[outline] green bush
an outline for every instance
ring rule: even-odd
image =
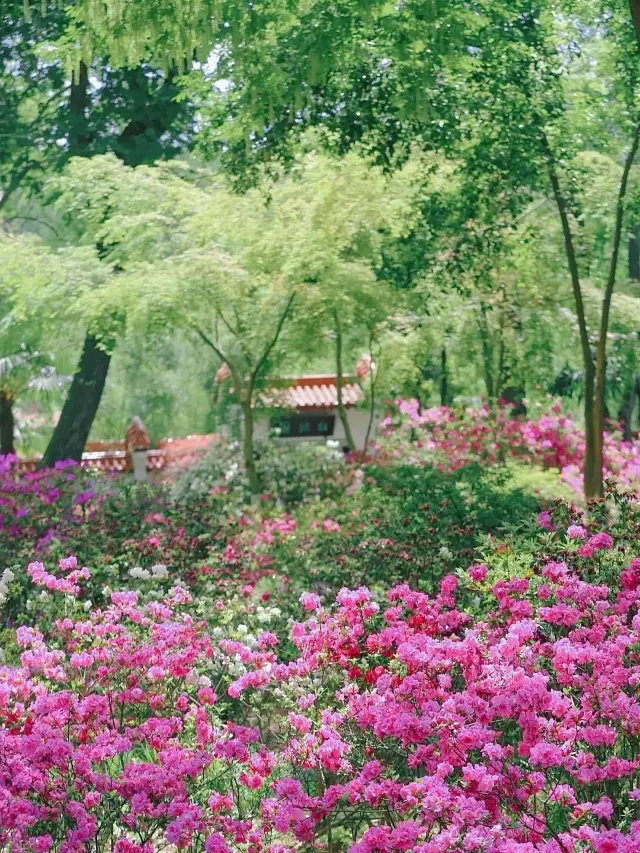
[[[306,442],[292,444],[278,443],[270,439],[256,442],[256,464],[264,495],[288,508],[308,499],[336,497],[343,491],[347,482],[347,472],[342,452],[331,445]],[[216,443],[204,457],[181,476],[174,488],[173,497],[178,504],[212,493],[226,494],[230,501],[240,506],[250,501],[250,494],[248,482],[243,467],[239,442],[229,442],[224,444]]]

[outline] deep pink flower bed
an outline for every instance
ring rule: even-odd
[[[34,626],[17,629],[21,666],[0,668],[0,845],[12,851],[148,853],[173,848],[214,853],[316,849],[357,853],[479,851],[486,853],[638,853],[640,839],[640,558],[633,558],[606,584],[619,547],[607,532],[591,533],[578,524],[552,535],[566,559],[541,552],[526,575],[494,580],[496,565],[475,564],[460,581],[448,575],[433,598],[399,584],[378,602],[367,588],[342,589],[326,607],[314,592],[301,595],[299,614],[307,616],[289,627],[289,640],[261,626],[251,599],[218,629],[215,625],[233,605],[220,601],[203,617],[186,589],[177,586],[162,598],[142,602],[133,591],[112,592],[109,606],[83,614],[72,604],[87,575],[70,557],[54,572],[37,562],[27,569],[33,583],[69,598],[69,616],[58,619],[48,640]]]
[[[241,490],[216,485],[188,503],[174,502],[168,490],[146,490],[87,476],[68,466],[19,478],[7,460],[0,470],[0,525],[10,547],[0,574],[4,663],[0,664],[0,849],[9,853],[176,853],[303,853],[640,853],[640,511],[630,492],[608,491],[606,500],[584,510],[557,503],[545,506],[500,493],[498,481],[479,484],[488,470],[513,457],[560,469],[569,481],[584,452],[579,429],[555,410],[535,421],[516,421],[503,412],[492,421],[484,411],[419,410],[403,402],[399,418],[388,422],[374,459],[338,465],[341,492],[313,493],[296,507],[243,505]],[[620,484],[638,488],[638,448],[607,437],[607,466]]]
[[[559,402],[534,419],[514,419],[509,408],[501,408],[491,414],[488,408],[466,409],[463,413],[444,407],[421,410],[416,400],[401,400],[396,402],[399,416],[389,417],[383,422],[384,433],[394,446],[407,443],[413,432],[417,459],[445,470],[455,470],[474,461],[492,464],[511,458],[523,459],[560,471],[563,479],[578,493],[582,492],[582,468],[585,450],[584,431],[569,417],[562,414]],[[614,432],[606,432],[604,439],[604,476],[640,492],[640,441],[625,442]]]

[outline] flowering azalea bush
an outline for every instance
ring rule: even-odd
[[[255,594],[233,614],[229,602],[195,601],[182,585],[146,602],[134,591],[113,592],[107,605],[86,613],[78,599],[90,577],[74,558],[64,559],[56,569],[35,561],[26,569],[32,583],[64,598],[69,609],[47,639],[36,627],[17,628],[20,665],[0,667],[0,846],[11,851],[150,853],[165,849],[279,853],[304,848],[358,853],[476,851],[491,853],[634,853],[640,846],[640,557],[630,557],[634,535],[615,539],[582,517],[561,528],[562,507],[541,519],[540,544],[526,574],[491,580],[509,554],[497,547],[489,565],[474,562],[460,579],[448,574],[432,596],[398,584],[377,599],[368,588],[344,589],[325,604],[318,593],[304,592],[287,636],[262,626]],[[485,602],[482,614],[473,616],[469,604],[479,595]],[[211,609],[221,617],[204,620],[202,611]]]
[[[153,487],[90,472],[70,463],[24,475],[18,473],[14,457],[0,457],[0,535],[2,539],[2,568],[7,567],[21,587],[20,592],[15,588],[9,604],[4,609],[4,617],[17,618],[29,610],[28,620],[40,620],[48,605],[48,591],[44,589],[34,596],[24,569],[25,564],[34,559],[55,562],[65,554],[76,553],[91,570],[91,579],[85,590],[86,600],[103,604],[111,590],[127,585],[134,588],[167,590],[178,577],[193,582],[200,576],[218,593],[236,591],[253,577],[254,564],[248,560],[244,565],[223,557],[233,533],[244,524],[233,507],[226,505],[220,495],[198,496],[192,503],[176,504],[168,487]]]
[[[389,590],[386,607],[374,602],[367,588],[340,591],[334,608],[324,609],[316,598],[301,601],[314,615],[291,630],[299,656],[287,666],[265,666],[259,659],[229,688],[234,694],[258,696],[275,687],[288,707],[289,738],[282,753],[294,772],[276,784],[270,807],[279,825],[302,841],[336,843],[355,853],[402,850],[435,851],[475,850],[526,853],[572,851],[633,851],[640,845],[640,758],[638,754],[640,655],[640,559],[629,564],[620,591],[585,582],[566,563],[546,562],[534,582],[519,578],[498,583],[493,589],[494,608],[476,623],[456,605],[456,580],[448,576],[433,599],[404,585]],[[474,572],[469,580],[481,583],[483,573]]]
[[[383,423],[384,438],[378,449],[386,456],[412,459],[415,464],[435,465],[443,470],[456,470],[472,462],[493,465],[509,457],[528,460],[560,471],[564,480],[580,494],[582,490],[581,468],[585,450],[584,431],[569,417],[562,414],[559,403],[554,404],[537,418],[526,420],[512,417],[510,409],[504,408],[492,412],[485,406],[476,410],[469,408],[462,412],[442,407],[421,410],[416,400],[400,400],[397,404],[397,415],[388,417]],[[604,436],[604,475],[627,487],[640,491],[640,441],[626,442],[608,431]]]
[[[329,441],[325,444],[306,442],[290,444],[276,444],[269,439],[256,442],[256,465],[263,487],[262,499],[275,501],[288,509],[304,500],[334,498],[339,496],[349,484],[351,472],[347,466],[338,442]],[[179,502],[191,501],[195,498],[211,494],[226,495],[240,505],[248,503],[250,499],[249,484],[243,469],[242,456],[239,442],[232,441],[224,445],[217,445],[201,460],[186,471],[177,482],[174,489],[174,498]]]
[[[0,669],[0,748],[3,758],[0,768],[0,847],[14,851],[82,851],[93,849],[130,853],[160,849],[167,842],[183,847],[188,839],[198,837],[207,850],[224,849],[223,836],[246,842],[252,825],[232,813],[234,801],[228,791],[236,784],[243,788],[243,798],[255,808],[255,781],[268,775],[272,766],[266,749],[258,747],[258,731],[225,721],[214,708],[217,698],[207,674],[213,670],[214,646],[202,623],[183,611],[191,599],[186,591],[177,587],[160,601],[139,606],[136,592],[112,593],[110,605],[85,617],[61,619],[56,626],[56,644],[47,645],[38,629],[24,627],[17,629],[17,642],[22,650],[20,667]],[[51,576],[37,563],[29,569],[36,582],[48,585]],[[67,594],[77,578],[69,576],[54,587]]]
[[[330,487],[320,494],[313,486],[306,499],[287,512],[277,501],[264,499],[258,506],[242,503],[236,491],[222,483],[178,500],[168,487],[151,487],[93,474],[72,465],[19,477],[14,464],[5,464],[0,475],[0,496],[5,536],[0,569],[12,572],[12,591],[1,613],[4,624],[38,623],[46,633],[60,613],[60,601],[46,588],[33,589],[24,567],[34,559],[54,565],[62,556],[73,552],[92,573],[81,594],[86,607],[105,605],[112,590],[125,587],[145,594],[165,592],[179,579],[199,598],[244,597],[254,588],[287,611],[289,581],[298,593],[306,588],[336,589],[336,585],[365,582],[386,585],[402,579],[433,590],[444,573],[469,561],[480,534],[499,535],[508,523],[532,516],[539,505],[535,497],[503,489],[506,471],[472,466],[448,475],[437,470],[417,472],[415,466],[333,461],[330,473],[324,472],[326,453],[322,451],[316,478],[329,477]]]
[[[176,853],[283,853],[307,849],[337,853],[636,853],[640,848],[640,507],[631,493],[610,489],[604,501],[582,508],[558,501],[541,507],[538,499],[513,486],[503,459],[519,457],[566,469],[581,453],[573,431],[553,421],[504,422],[504,430],[440,411],[399,422],[380,442],[374,459],[304,461],[311,471],[295,495],[288,465],[271,498],[249,506],[230,477],[183,494],[100,478],[69,465],[20,478],[8,459],[0,470],[0,502],[5,546],[0,571],[3,662],[0,666],[0,849],[16,853]]]

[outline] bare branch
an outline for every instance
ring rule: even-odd
[[[225,363],[229,363],[227,358],[221,349],[195,324],[191,324],[193,329],[198,335],[204,343],[212,349],[221,359]]]
[[[251,354],[244,344],[242,335],[240,325],[235,329],[233,328],[224,315],[220,307],[216,307],[216,312],[229,332],[237,341],[250,369],[253,365],[253,358]]]
[[[204,343],[216,353],[223,363],[227,364],[231,372],[234,385],[234,392],[238,401],[241,402],[242,398],[242,393],[243,383],[242,376],[236,365],[225,355],[224,351],[205,334],[195,323],[191,323],[192,328]]]

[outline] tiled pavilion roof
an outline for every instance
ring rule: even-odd
[[[292,379],[287,386],[270,389],[261,395],[262,404],[269,407],[296,409],[328,409],[337,407],[337,400],[336,375],[321,375],[304,376]],[[346,407],[351,407],[363,399],[363,393],[360,385],[353,381],[353,377],[345,376],[343,380],[343,401]]]

